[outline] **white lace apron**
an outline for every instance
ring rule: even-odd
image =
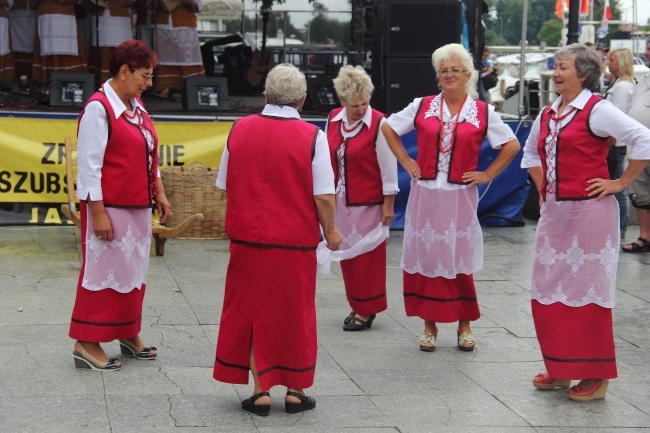
[[[477,215],[478,199],[478,188],[447,183],[450,152],[441,152],[438,163],[438,174],[436,180],[411,181],[411,188],[405,214],[404,243],[401,266],[403,270],[411,274],[417,273],[430,278],[442,277],[452,279],[458,274],[472,274],[483,268],[483,238]],[[442,148],[446,151],[450,150],[455,117],[443,118],[440,96],[432,100],[429,108],[425,115],[425,119],[431,117],[442,118]],[[458,122],[465,121],[479,128],[480,122],[477,118],[476,102],[472,99],[468,99],[457,115],[461,116]],[[456,145],[462,145],[462,137],[458,137]]]
[[[127,293],[135,289],[140,289],[147,279],[151,241],[152,219],[151,208],[135,209],[106,207],[106,212],[110,220],[113,231],[114,239],[110,242],[98,239],[95,235],[92,214],[87,211],[86,242],[86,260],[82,285],[86,290],[96,291],[110,288],[122,293]],[[152,135],[144,126],[144,119],[136,107],[135,117],[126,116],[127,120],[139,127],[146,140],[150,154],[148,163],[150,168],[154,162],[150,155],[155,144]]]
[[[546,138],[547,187],[546,201],[541,208],[541,215],[537,228],[533,256],[533,272],[531,290],[531,298],[545,304],[559,302],[572,307],[578,307],[593,303],[611,309],[615,304],[616,275],[620,240],[618,203],[612,194],[600,200],[556,201],[555,192],[555,156],[557,140],[560,125],[564,125],[571,120],[571,116],[559,122],[550,119],[550,133]]]
[[[9,21],[11,25],[11,32],[12,52],[33,53],[34,45],[34,37],[36,32],[37,12],[36,10],[26,9],[9,10]]]
[[[104,8],[104,12],[99,18],[99,47],[116,47],[125,41],[133,38],[131,19],[130,17],[112,17],[108,8]],[[97,46],[97,40],[95,20],[91,20],[91,43],[93,46]]]
[[[321,242],[317,249],[317,258],[320,272],[327,275],[330,271],[331,261],[338,261],[350,259],[375,249],[389,236],[389,227],[381,224],[381,205],[365,206],[355,206],[347,207],[345,200],[346,187],[344,154],[346,141],[337,148],[337,158],[339,178],[336,191],[336,200],[335,223],[343,238],[340,250],[334,251],[327,249],[327,241]]]
[[[75,16],[60,14],[46,14],[38,16],[38,30],[40,41],[40,56],[57,55],[67,55],[78,56],[77,26]]]
[[[156,51],[160,65],[177,66],[203,65],[200,49],[197,29],[189,27],[173,27],[170,13],[168,24],[156,24],[154,34],[156,45]]]

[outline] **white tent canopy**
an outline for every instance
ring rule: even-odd
[[[202,2],[203,6],[201,10],[200,18],[208,20],[236,20],[241,18],[242,12],[242,2],[238,0],[203,0]]]

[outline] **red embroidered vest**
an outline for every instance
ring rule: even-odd
[[[255,115],[238,119],[232,127],[227,144],[229,152],[226,181],[228,196],[225,226],[231,241],[264,247],[313,250],[319,243],[320,233],[313,191],[312,167],[318,128],[299,119]]]
[[[562,127],[557,138],[555,161],[555,192],[557,200],[584,200],[597,197],[589,197],[586,189],[589,185],[586,180],[596,178],[610,179],[606,161],[611,137],[599,137],[594,134],[589,125],[590,114],[595,104],[603,99],[596,95],[592,95],[583,109],[578,111],[566,125]],[[540,134],[537,145],[538,152],[540,156],[544,173],[542,187],[542,193],[545,197],[547,186],[547,155],[545,143],[545,138],[550,132],[550,106],[546,106],[543,111],[540,121]]]
[[[142,208],[151,207],[155,194],[158,158],[158,142],[156,133],[151,120],[146,112],[141,111],[144,121],[144,126],[152,135],[154,142],[154,150],[150,152],[145,138],[139,128],[127,120],[124,113],[117,119],[105,93],[100,89],[88,99],[87,104],[93,101],[99,101],[105,109],[108,123],[108,141],[103,160],[101,185],[104,205],[108,207],[121,207]],[[80,122],[85,110],[80,113],[78,122]],[[149,157],[153,162],[149,169]]]
[[[376,152],[376,142],[379,132],[381,120],[385,115],[377,110],[372,109],[371,130],[363,123],[356,135],[348,138],[344,154],[344,161],[346,185],[345,191],[346,195],[345,201],[347,206],[361,206],[382,204],[384,199],[382,178]],[[334,171],[336,184],[338,184],[339,176],[336,152],[339,147],[345,140],[341,132],[343,120],[331,121],[343,108],[337,108],[331,112],[328,121],[328,140],[332,164]]]
[[[486,102],[475,100],[478,110],[477,117],[480,123],[478,128],[466,121],[458,123],[451,151],[448,178],[448,183],[463,184],[462,176],[464,172],[477,170],[480,150],[488,127],[488,110]],[[431,103],[436,96],[428,96],[423,98],[414,122],[417,132],[417,142],[418,154],[416,160],[422,172],[421,180],[431,180],[437,178],[438,170],[439,150],[438,146],[440,138],[441,122],[439,117],[431,116],[425,119],[425,114],[430,107]],[[441,103],[440,112],[442,114],[443,108]]]

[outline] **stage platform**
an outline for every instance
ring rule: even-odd
[[[230,95],[228,99],[228,110],[187,110],[183,108],[181,92],[172,93],[171,98],[163,98],[156,96],[151,92],[147,92],[142,97],[144,105],[149,113],[154,116],[192,117],[216,117],[220,119],[227,120],[261,112],[265,104],[264,95]],[[51,106],[47,96],[41,95],[34,95],[5,91],[0,91],[0,113],[4,112],[5,116],[9,112],[17,114],[21,113],[26,114],[31,112],[44,113],[65,113],[78,114],[81,110],[80,106],[67,107],[57,106]],[[301,113],[302,117],[306,119],[320,119],[325,120],[330,111],[331,107],[320,110],[311,110],[306,107]]]

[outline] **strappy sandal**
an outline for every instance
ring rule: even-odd
[[[474,350],[476,341],[472,333],[470,332],[463,332],[462,334],[457,329],[458,345],[459,350],[469,352]]]
[[[120,347],[122,355],[131,356],[137,359],[142,360],[152,360],[156,359],[157,355],[157,348],[152,346],[153,347],[145,347],[139,351],[133,343],[128,340],[119,340]]]
[[[242,401],[241,405],[243,410],[247,411],[259,416],[268,416],[271,408],[270,404],[261,405],[256,405],[255,402],[261,397],[266,396],[270,396],[269,392],[260,392],[247,399]]]
[[[285,409],[288,414],[293,414],[316,408],[316,403],[315,398],[304,395],[300,393],[291,391],[287,391],[286,395],[295,397],[299,399],[300,403],[288,402],[285,401]]]
[[[647,240],[641,237],[639,237],[636,241],[626,245],[622,246],[622,252],[635,253],[641,253],[650,252],[650,241]],[[641,241],[642,245],[638,245],[637,241]]]
[[[117,358],[111,358],[105,363],[101,363],[88,352],[78,340],[74,345],[73,355],[75,367],[79,369],[88,369],[106,372],[121,370],[121,361]]]
[[[436,335],[425,333],[420,337],[419,342],[419,347],[421,351],[430,352],[431,352],[435,351],[436,341]]]

